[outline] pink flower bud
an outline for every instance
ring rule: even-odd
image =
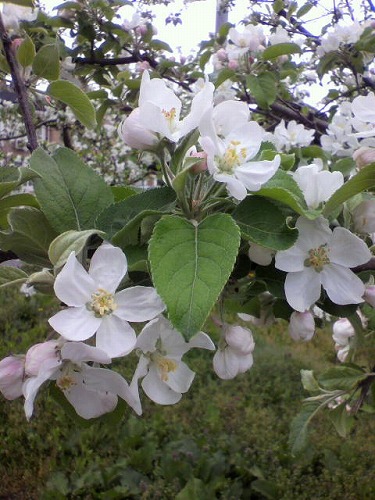
[[[186,57],[182,55],[180,55],[180,64],[184,65],[186,62]]]
[[[375,199],[373,200],[366,200],[362,202],[354,209],[353,214],[353,218],[354,228],[356,232],[363,233],[375,233]]]
[[[333,339],[338,346],[344,347],[348,345],[350,338],[354,336],[355,332],[354,328],[350,322],[347,318],[342,318],[338,320],[333,324],[333,336],[332,334]]]
[[[191,167],[191,172],[195,174],[197,174],[204,171],[208,169],[207,162],[207,153],[203,152],[191,152],[190,157],[202,158],[202,161],[199,162],[195,164]]]
[[[144,36],[147,33],[148,29],[146,24],[144,24],[137,26],[135,29],[136,34],[140,36]]]
[[[291,314],[289,325],[289,332],[292,339],[296,341],[302,341],[306,342],[311,340],[315,332],[315,323],[313,315],[310,311],[300,312],[295,311]]]
[[[47,360],[51,359],[53,360],[57,358],[57,349],[59,346],[59,342],[51,340],[33,345],[26,353],[25,370],[27,375],[32,376],[37,376],[40,368],[43,363]]]
[[[22,387],[24,376],[25,356],[9,356],[0,361],[0,391],[6,399],[13,400],[22,395]]]
[[[150,69],[150,65],[148,61],[137,62],[136,67],[137,71],[142,72]]]
[[[372,163],[375,162],[375,148],[365,147],[361,147],[353,153],[353,158],[356,163],[357,168],[360,169],[367,165]]]
[[[225,340],[229,347],[244,355],[253,352],[255,346],[253,338],[252,333],[249,329],[239,326],[224,325],[224,336]]]
[[[238,67],[239,66],[238,61],[234,60],[230,60],[228,63],[228,68],[234,70],[236,70]]]
[[[228,56],[226,51],[223,47],[216,52],[217,59],[222,62],[228,61],[227,60]]]
[[[365,292],[363,296],[364,300],[373,307],[375,307],[375,285],[370,285],[366,286]]]

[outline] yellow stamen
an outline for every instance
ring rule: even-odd
[[[326,244],[325,244],[318,247],[319,248],[310,249],[308,253],[309,253],[309,257],[305,260],[304,265],[307,267],[313,267],[316,272],[322,272],[324,265],[329,264],[330,260],[328,255],[329,253],[329,249]]]
[[[89,310],[92,310],[97,317],[102,317],[110,314],[117,309],[117,305],[112,294],[108,292],[102,288],[100,288],[91,295],[91,301],[87,306]]]

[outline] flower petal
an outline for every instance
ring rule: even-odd
[[[183,394],[176,392],[166,385],[160,378],[155,366],[151,365],[148,373],[144,378],[141,385],[146,395],[153,401],[158,404],[164,405],[173,404],[177,403],[181,398]]]
[[[171,389],[177,392],[184,393],[188,391],[193,381],[195,374],[185,363],[181,361],[177,361],[177,366],[175,370],[171,370],[167,375],[165,382]]]
[[[368,262],[371,258],[371,253],[365,242],[355,235],[343,227],[338,227],[334,229],[329,256],[331,262],[346,267],[354,267]]]
[[[127,271],[127,260],[125,255],[121,249],[108,243],[103,243],[96,251],[92,257],[90,263],[89,274],[95,283],[97,288],[102,288],[110,293],[114,293],[125,275]]]
[[[164,310],[165,306],[156,291],[153,287],[148,287],[136,286],[118,292],[115,296],[115,300],[118,307],[113,314],[118,317],[124,320],[134,322],[143,322],[154,318]]]
[[[55,294],[62,302],[69,306],[74,306],[78,307],[83,305],[90,300],[91,295],[97,288],[93,279],[88,274],[81,264],[77,260],[74,252],[72,252],[63,268],[56,278],[54,285]]]
[[[231,175],[224,174],[220,174],[216,173],[213,176],[216,181],[225,183],[230,194],[232,196],[236,199],[241,201],[246,197],[247,193],[246,188],[242,182],[235,177]]]
[[[82,342],[68,342],[64,344],[61,350],[61,357],[65,360],[69,360],[74,363],[78,363],[91,361],[106,364],[111,363],[111,359],[106,352],[100,349],[86,344]]]
[[[65,309],[59,312],[49,319],[48,321],[52,328],[66,339],[73,341],[80,341],[85,340],[93,336],[101,324],[102,318],[98,318],[84,307],[74,307]]]
[[[64,395],[73,407],[78,415],[85,419],[97,418],[104,414],[112,411],[116,408],[118,400],[117,395],[110,393],[89,390],[83,383],[74,386],[68,391],[64,389]]]
[[[215,349],[215,345],[211,339],[206,333],[202,332],[199,332],[196,334],[189,340],[188,345],[189,349],[194,347],[197,348],[201,348],[210,350],[214,350]]]
[[[135,346],[137,340],[135,332],[129,323],[113,315],[111,315],[104,317],[98,330],[96,336],[96,347],[107,353],[112,358],[123,356],[131,352]]]
[[[307,310],[319,299],[321,292],[321,288],[320,273],[317,273],[312,267],[306,268],[302,271],[288,274],[285,281],[285,292],[287,301],[292,308],[298,311],[303,312]]]
[[[330,299],[336,304],[340,305],[360,303],[364,301],[363,296],[365,289],[365,284],[349,269],[335,264],[325,265],[321,274],[322,286],[325,288]]]

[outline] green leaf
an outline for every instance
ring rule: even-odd
[[[48,80],[56,80],[59,78],[60,70],[60,66],[59,53],[58,48],[56,44],[48,44],[40,48],[38,52],[37,52],[33,61],[32,68],[33,72],[38,76],[44,78]]]
[[[151,265],[152,275],[155,286],[167,306],[169,318],[176,329],[189,338],[201,329],[230,275],[236,260],[240,239],[239,229],[230,215],[224,214],[216,214],[208,217],[199,224],[195,221],[190,221],[174,216],[165,216],[156,225],[149,246],[149,258]]]
[[[346,408],[347,403],[343,402],[335,408],[329,411],[329,416],[337,432],[341,437],[346,438],[353,427],[355,421],[354,416],[349,414]]]
[[[333,367],[327,370],[322,374],[318,378],[320,384],[324,389],[329,390],[349,390],[354,388],[361,381],[367,378],[368,374],[359,367],[355,365],[341,365],[339,366]]]
[[[284,250],[292,246],[295,242],[298,236],[298,231],[295,229],[291,229],[286,225],[285,216],[274,204],[266,199],[259,196],[248,196],[237,206],[232,215],[239,226],[243,237],[259,245],[275,250]]]
[[[301,376],[301,381],[303,386],[306,391],[313,392],[319,392],[320,388],[318,383],[314,376],[314,372],[311,370],[303,370],[303,368],[300,372]]]
[[[51,263],[58,268],[64,264],[73,250],[77,256],[85,246],[89,238],[95,234],[100,236],[104,236],[104,232],[94,229],[81,231],[70,230],[61,234],[51,242],[48,253]]]
[[[311,420],[320,408],[319,403],[315,402],[310,402],[304,404],[302,409],[300,413],[294,417],[291,423],[289,438],[289,445],[291,449],[291,453],[294,455],[299,455],[307,448],[308,444],[308,427]]]
[[[128,244],[127,238],[128,234],[138,227],[144,218],[151,215],[159,215],[171,211],[174,205],[176,199],[175,192],[171,189],[167,187],[151,189],[136,195],[127,198],[106,208],[99,216],[96,222],[96,227],[106,232],[108,238],[112,239],[113,243],[121,247]]]
[[[251,484],[251,489],[261,494],[265,498],[271,500],[280,500],[280,493],[275,482],[267,480],[261,479],[255,479]]]
[[[149,44],[149,47],[158,51],[162,51],[173,52],[172,48],[166,42],[156,39],[152,39]]]
[[[31,8],[35,6],[34,0],[3,0],[4,3],[9,3],[21,6],[27,7],[31,7]]]
[[[13,285],[20,285],[27,280],[28,276],[24,271],[15,267],[5,266],[0,266],[0,288]]]
[[[64,80],[56,80],[49,85],[47,89],[47,94],[56,99],[68,105],[79,121],[88,128],[95,128],[97,124],[96,121],[96,114],[95,109],[89,98],[87,96],[82,90],[72,83]]]
[[[204,484],[202,480],[194,477],[191,477],[183,489],[176,495],[175,500],[207,500],[207,493]]]
[[[375,163],[372,163],[363,168],[332,195],[330,199],[327,201],[322,213],[324,217],[327,217],[343,203],[355,195],[367,189],[375,187]]]
[[[8,196],[4,198],[0,199],[0,225],[4,228],[8,227],[7,217],[9,212],[11,208],[19,206],[32,206],[39,209],[39,205],[34,195],[26,193],[24,194],[17,194]]]
[[[276,82],[275,77],[271,72],[267,72],[257,75],[248,75],[246,78],[246,82],[251,94],[254,98],[257,104],[262,108],[268,108],[276,99],[277,95]]]
[[[303,194],[298,185],[292,177],[292,176],[279,169],[276,173],[257,193],[257,195],[266,197],[280,202],[292,208],[295,212],[308,218],[313,219],[320,215],[320,212],[313,210],[309,210],[306,204]]]
[[[332,51],[327,53],[320,58],[319,61],[317,68],[317,73],[320,79],[327,73],[332,69],[339,64],[340,60],[338,53],[336,51]]]
[[[26,34],[24,39],[18,49],[16,54],[18,62],[25,68],[33,63],[36,53],[35,46],[33,42],[30,37]]]
[[[131,196],[137,195],[138,191],[133,188],[126,186],[122,186],[116,185],[118,186],[111,186],[111,190],[113,194],[114,198],[114,201],[117,202],[121,201]]]
[[[231,77],[235,76],[235,71],[232,70],[228,68],[224,68],[219,72],[215,81],[215,88],[217,88],[223,83],[227,80],[233,78]]]
[[[98,214],[113,202],[113,195],[109,186],[107,186],[100,176],[82,162],[80,158],[71,150],[67,148],[59,148],[52,157],[39,147],[32,155],[30,162],[30,169],[41,177],[34,180],[34,184],[36,196],[44,213],[53,227],[60,233],[72,229],[80,231],[94,228],[94,222]]]
[[[15,189],[15,188],[33,178],[34,174],[30,172],[27,168],[2,167],[0,170],[0,198],[1,198]]]
[[[10,230],[0,232],[0,247],[4,250],[11,250],[21,259],[28,263],[35,264],[45,267],[50,267],[50,262],[48,256],[48,249],[51,242],[56,236],[55,232],[50,226],[47,220],[41,211],[32,207],[20,207],[12,209],[8,217],[10,226]]]
[[[261,57],[265,60],[270,60],[278,57],[284,55],[292,54],[301,53],[301,49],[300,46],[294,43],[280,43],[267,47],[263,52]]]

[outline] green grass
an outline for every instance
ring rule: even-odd
[[[35,416],[29,424],[25,420],[22,401],[7,402],[3,397],[0,404],[1,447],[0,452],[0,498],[45,499],[161,499],[165,500],[226,499],[327,499],[354,500],[375,498],[374,422],[370,415],[360,419],[348,440],[338,437],[328,419],[321,416],[316,420],[312,433],[312,445],[304,457],[297,460],[291,456],[287,445],[290,421],[299,410],[304,393],[300,383],[299,369],[306,368],[322,370],[334,362],[334,353],[329,330],[321,330],[310,344],[296,344],[289,340],[284,324],[256,332],[256,346],[253,369],[232,381],[218,380],[212,369],[212,353],[194,351],[187,356],[188,364],[198,373],[191,389],[176,406],[164,407],[155,405],[144,398],[144,415],[139,419],[126,408],[123,420],[116,424],[97,422],[86,428],[79,428],[48,395],[48,390],[42,391],[36,402]],[[57,305],[46,298],[24,298],[10,290],[0,294],[4,312],[0,321],[3,340],[0,351],[2,358],[10,352],[24,352],[31,343],[43,340],[49,331],[46,320]],[[129,380],[133,367],[127,359],[115,364]]]

